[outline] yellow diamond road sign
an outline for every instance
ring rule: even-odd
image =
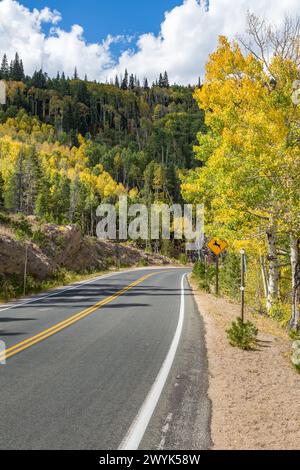
[[[216,255],[218,256],[219,255],[224,251],[225,251],[228,246],[228,244],[226,241],[215,238],[213,238],[208,244],[209,249]]]

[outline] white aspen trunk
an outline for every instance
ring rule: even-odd
[[[266,299],[268,295],[268,284],[266,267],[265,262],[265,258],[264,256],[260,256],[260,264],[262,277],[264,292]]]
[[[300,239],[292,235],[290,237],[290,257],[291,261],[292,281],[292,312],[291,316],[290,325],[291,329],[297,330],[299,326],[299,321],[300,317],[299,312],[300,288]]]
[[[267,302],[266,305],[268,313],[271,309],[275,302],[278,298],[279,290],[279,266],[277,250],[276,243],[277,242],[276,231],[273,227],[267,232],[268,244],[268,251],[269,273]]]

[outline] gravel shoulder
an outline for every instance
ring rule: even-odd
[[[285,332],[272,320],[247,312],[247,317],[256,324],[259,329],[259,344],[257,350],[248,352],[231,347],[228,343],[226,332],[231,323],[240,313],[240,306],[236,303],[198,290],[194,281],[190,279],[197,305],[205,323],[206,333],[206,344],[208,352],[209,378],[209,397],[212,403],[212,437],[214,450],[225,449],[245,449],[266,450],[280,449],[291,450],[300,449],[300,375],[295,372],[290,362],[291,341]]]

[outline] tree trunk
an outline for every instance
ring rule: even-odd
[[[264,291],[265,296],[267,299],[268,293],[268,287],[267,272],[266,268],[265,257],[261,255],[260,258],[260,265],[262,278]]]
[[[290,326],[292,330],[297,330],[299,326],[299,311],[300,289],[300,239],[292,235],[290,237],[290,250],[291,248],[290,256],[291,260],[292,282],[292,313],[290,322]]]
[[[268,252],[269,272],[268,289],[267,302],[266,307],[267,305],[267,311],[269,312],[278,298],[279,294],[279,264],[276,244],[277,240],[276,234],[276,230],[273,228],[268,231],[267,235],[268,241]]]

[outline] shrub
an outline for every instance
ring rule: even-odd
[[[6,214],[2,212],[0,212],[0,223],[4,224],[8,224],[10,221],[10,217]]]
[[[138,267],[145,267],[149,266],[149,263],[147,259],[141,258],[143,259],[139,260],[138,265]]]
[[[223,261],[220,265],[220,273],[219,277],[220,291],[224,294],[230,297],[235,299],[240,297],[241,273],[241,260],[240,255],[233,253],[227,253]]]
[[[296,330],[289,330],[289,336],[292,340],[297,341],[295,340],[300,340],[300,330],[294,331]]]
[[[194,265],[193,271],[193,275],[194,277],[197,281],[200,289],[202,289],[209,292],[210,290],[210,285],[214,283],[215,281],[215,273],[216,275],[215,266],[213,265],[205,264],[205,263],[201,261],[197,261]]]
[[[163,256],[171,257],[173,254],[173,249],[172,244],[170,240],[162,240],[161,243],[160,251]]]
[[[183,265],[187,265],[189,261],[188,257],[186,253],[181,253],[179,256],[179,263]]]
[[[37,230],[33,232],[32,241],[37,245],[42,248],[46,246],[47,242],[47,237],[45,233],[40,229]]]
[[[237,347],[244,350],[253,350],[257,343],[258,328],[257,330],[256,326],[252,322],[248,321],[244,324],[241,318],[237,318],[237,320],[233,322],[230,329],[226,331],[228,336],[229,343],[234,347]]]
[[[296,370],[300,373],[300,340],[295,340],[292,346],[293,351],[292,358],[292,362]]]
[[[33,234],[32,231],[30,223],[23,217],[22,216],[19,220],[15,221],[13,221],[12,225],[15,230],[15,232],[17,239],[22,241],[22,240],[26,239],[31,238]]]
[[[291,315],[290,309],[291,311],[291,309],[289,304],[285,304],[279,301],[278,301],[276,302],[275,302],[271,309],[269,313],[270,316],[276,320],[281,324],[281,326],[285,327],[288,325]]]
[[[295,368],[300,375],[300,365],[298,364],[299,365],[294,365]]]
[[[14,284],[7,279],[8,280],[1,280],[0,285],[0,299],[1,297],[4,301],[8,301],[11,300],[15,298],[17,294],[17,290]]]
[[[4,301],[8,301],[13,299],[22,294],[23,290],[23,281],[22,277],[19,277],[15,275],[5,276],[7,275],[0,274],[0,298],[4,300]]]
[[[112,256],[108,256],[105,260],[105,266],[108,268],[112,266],[115,266],[116,262],[115,264],[115,260]]]
[[[55,242],[58,248],[62,251],[65,249],[66,245],[66,239],[64,235],[62,234],[57,236]]]

